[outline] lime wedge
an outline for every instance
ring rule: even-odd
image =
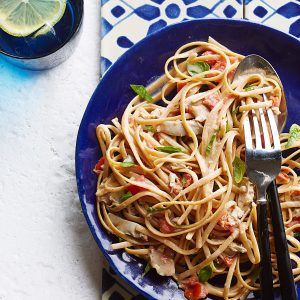
[[[67,0],[0,0],[0,28],[4,31],[13,36],[27,36],[31,34],[45,26],[51,29],[61,19],[64,14],[66,8],[66,4]]]

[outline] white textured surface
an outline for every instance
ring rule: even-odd
[[[74,55],[66,62],[55,69],[44,72],[28,72],[9,65],[0,58],[0,271],[0,300],[55,299],[87,299],[91,300],[100,298],[101,255],[89,231],[81,210],[77,194],[74,170],[74,151],[77,131],[83,112],[99,78],[99,55],[100,35],[98,26],[99,22],[99,1],[87,0],[85,4],[85,17],[82,37]]]

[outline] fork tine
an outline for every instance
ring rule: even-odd
[[[280,144],[280,140],[277,125],[274,116],[273,111],[271,109],[267,109],[267,112],[269,120],[271,130],[273,138],[274,146],[275,149],[280,150],[281,148]]]
[[[280,140],[277,125],[274,116],[273,111],[269,108],[268,110],[267,108],[268,119],[269,117],[269,122],[273,138],[274,146],[275,149],[280,150],[281,148],[280,144]],[[264,101],[266,101],[268,100],[265,94],[263,94]]]
[[[244,125],[244,127],[245,142],[246,148],[250,149],[254,148],[252,146],[252,137],[250,123],[248,115],[247,115],[244,120],[243,127]]]
[[[271,149],[271,147],[270,138],[266,121],[263,109],[261,108],[259,108],[260,118],[263,132],[264,138],[265,149]]]
[[[256,149],[262,149],[262,143],[261,138],[260,129],[257,116],[255,110],[252,110],[252,115],[254,128],[256,143]]]

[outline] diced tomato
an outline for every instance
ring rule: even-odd
[[[158,132],[154,133],[153,137],[155,138],[153,139],[157,139],[155,140],[160,141],[161,137],[160,133],[156,133]]]
[[[210,95],[209,95],[204,98],[203,103],[205,106],[211,110],[216,106],[219,101],[221,101],[220,96],[219,97],[218,93],[214,93]]]
[[[94,168],[95,171],[99,171],[103,170],[103,167],[105,162],[105,158],[103,157],[101,157],[97,163]]]
[[[147,189],[136,185],[130,184],[127,186],[127,190],[131,192],[134,195],[140,192],[146,191]],[[145,181],[145,177],[144,175],[140,175],[135,178],[136,181],[144,182]]]
[[[186,83],[177,82],[177,92],[179,92],[186,84]]]
[[[218,223],[222,228],[223,230],[233,232],[235,228],[235,224],[234,224],[228,220],[228,215],[225,211],[221,216],[218,222]]]
[[[281,172],[277,175],[276,180],[276,184],[285,184],[289,182],[290,180],[289,176],[286,173],[282,172]]]
[[[184,282],[183,288],[184,286],[184,293],[185,297],[189,300],[197,300],[206,298],[208,294],[208,292],[204,285],[199,282],[196,278],[191,278],[190,280],[185,283]]]
[[[231,266],[234,260],[234,256],[230,257],[230,256],[223,255],[222,258],[225,264],[229,267]]]
[[[145,191],[146,191],[146,189],[142,187],[135,185],[130,184],[130,185],[127,186],[127,190],[129,191],[134,195],[140,192]]]
[[[183,187],[185,188],[189,186],[193,183],[193,179],[191,175],[188,173],[184,173],[183,176],[182,183],[183,181],[184,185]]]
[[[205,61],[205,62],[211,66],[209,67],[211,67],[216,64],[217,60],[209,60]],[[202,56],[209,55],[213,55],[217,53],[212,52],[214,51],[208,50],[204,52],[203,52]]]
[[[219,60],[213,65],[212,70],[217,70],[223,72],[225,70],[226,66],[226,62],[223,58],[222,60]]]
[[[294,217],[290,223],[289,222],[288,227],[291,227],[295,225],[300,224],[300,217]]]
[[[173,233],[175,230],[175,228],[169,224],[168,223],[164,217],[163,217],[159,219],[159,227],[161,232],[163,233],[170,234],[168,233]]]

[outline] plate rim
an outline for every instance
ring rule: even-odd
[[[114,69],[131,55],[131,53],[136,51],[151,38],[163,32],[180,29],[181,25],[187,23],[221,23],[228,22],[234,24],[248,24],[251,26],[266,29],[288,38],[292,41],[297,43],[300,47],[300,41],[292,35],[266,25],[252,21],[244,19],[211,18],[187,20],[182,22],[169,25],[145,37],[130,48],[117,59],[109,68],[101,79],[91,97],[86,107],[81,119],[77,134],[75,152],[75,170],[77,186],[77,190],[82,210],[91,233],[102,254],[108,262],[110,266],[120,278],[130,285],[134,290],[151,300],[156,300],[150,295],[141,289],[132,281],[122,274],[114,263],[109,254],[103,246],[89,217],[86,204],[83,198],[83,194],[81,191],[81,183],[79,167],[79,149],[82,137],[81,138],[81,133],[84,129],[85,122],[84,121],[89,113],[96,99],[95,95],[96,95],[100,86],[106,82],[110,76],[110,74],[114,72]],[[101,226],[100,222],[98,226]]]

